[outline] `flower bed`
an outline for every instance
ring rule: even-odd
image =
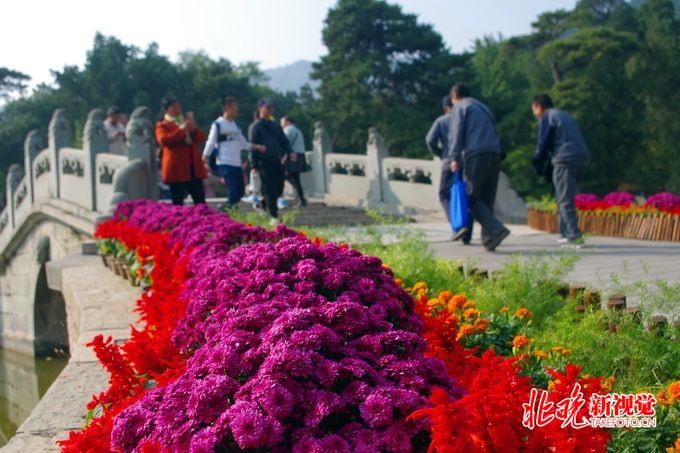
[[[548,387],[551,401],[562,400],[579,383],[591,393],[603,390],[601,378],[580,378],[575,365],[566,365],[563,371],[547,370],[541,364],[542,351],[533,351],[522,329],[531,316],[526,310],[485,315],[463,296],[444,291],[430,300],[424,282],[405,290],[378,258],[366,256],[347,247],[308,239],[282,226],[273,232],[240,224],[205,207],[182,208],[148,202],[121,203],[113,219],[99,226],[96,237],[133,251],[151,286],[137,303],[144,329],[132,331],[131,339],[120,346],[99,335],[90,343],[111,376],[109,389],[91,400],[85,430],[73,432],[61,444],[64,452],[139,451],[205,452],[245,450],[317,452],[348,451],[494,451],[511,449],[573,451],[605,451],[609,435],[602,429],[563,430],[557,420],[532,431],[522,425],[522,411],[532,386]]]
[[[651,196],[643,204],[636,204],[634,195],[624,192],[613,192],[601,199],[594,194],[578,194],[575,200],[579,221],[579,227],[582,232],[605,236],[647,240],[680,242],[680,196],[669,193],[661,193]],[[533,228],[552,233],[558,233],[558,222],[555,204],[543,202],[530,206],[528,213],[528,225]]]

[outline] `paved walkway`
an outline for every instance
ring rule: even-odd
[[[426,220],[413,225],[425,233],[436,256],[456,260],[462,260],[478,268],[493,271],[512,259],[537,256],[556,257],[568,253],[576,255],[578,260],[566,279],[568,283],[582,284],[606,292],[624,292],[628,297],[628,305],[633,306],[646,303],[636,296],[635,291],[630,287],[637,282],[645,282],[649,283],[662,280],[672,285],[680,285],[680,243],[645,241],[595,236],[587,237],[585,245],[581,249],[566,251],[557,244],[557,235],[535,230],[524,225],[508,225],[512,233],[494,253],[487,252],[481,245],[479,224],[475,226],[472,244],[468,246],[450,240],[451,234],[447,222]],[[672,301],[665,300],[662,312],[680,318],[680,300]]]
[[[416,223],[417,228],[425,232],[434,252],[438,256],[451,259],[462,259],[474,261],[477,267],[489,270],[496,270],[509,260],[519,256],[558,256],[567,253],[573,253],[579,258],[575,268],[567,277],[570,282],[596,285],[600,286],[609,284],[615,274],[628,281],[651,281],[659,279],[672,283],[680,283],[680,243],[644,241],[594,236],[587,238],[586,244],[580,250],[566,251],[558,246],[557,241],[558,236],[535,230],[524,225],[509,225],[512,233],[493,254],[488,252],[481,246],[480,227],[476,225],[471,246],[463,246],[460,242],[450,242],[450,229],[445,222]]]

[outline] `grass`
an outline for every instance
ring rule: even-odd
[[[628,291],[636,290],[650,309],[642,311],[642,322],[636,322],[631,315],[597,310],[591,310],[581,314],[576,313],[575,308],[579,301],[569,300],[560,293],[565,277],[577,262],[576,255],[566,254],[558,257],[518,258],[506,264],[488,280],[464,274],[461,270],[462,263],[436,258],[429,249],[424,234],[414,229],[402,228],[382,228],[367,232],[364,242],[352,245],[364,253],[380,257],[408,287],[419,281],[425,281],[434,293],[445,290],[461,293],[474,300],[479,308],[488,313],[496,312],[505,305],[512,310],[522,307],[528,308],[533,314],[531,326],[525,334],[534,339],[535,347],[548,350],[553,346],[562,346],[572,350],[571,361],[582,366],[584,374],[616,377],[614,391],[654,390],[680,378],[680,328],[666,327],[655,333],[648,332],[645,326],[653,311],[667,309],[680,300],[680,285],[670,285],[660,282],[651,285],[637,282],[628,286]],[[392,238],[389,244],[383,240],[386,236]],[[610,333],[610,323],[616,332]]]
[[[614,391],[631,392],[645,389],[654,391],[680,378],[680,329],[667,326],[652,334],[645,327],[654,311],[673,312],[680,300],[680,285],[670,285],[664,282],[623,284],[620,279],[615,278],[613,283],[617,290],[632,295],[643,301],[646,309],[642,311],[641,322],[637,322],[629,315],[597,310],[592,310],[579,314],[574,310],[578,301],[569,300],[559,293],[566,275],[577,264],[577,256],[568,253],[557,257],[537,257],[513,260],[506,264],[488,280],[464,273],[462,262],[436,258],[430,250],[424,233],[414,228],[408,228],[403,220],[369,211],[376,224],[356,230],[349,235],[344,227],[298,228],[311,238],[316,236],[350,243],[355,248],[366,254],[380,257],[408,287],[419,281],[425,281],[434,293],[445,290],[464,294],[476,303],[479,308],[488,313],[496,312],[505,305],[513,311],[521,307],[527,307],[533,314],[531,325],[526,333],[533,340],[536,348],[547,350],[556,345],[571,349],[570,361],[582,366],[583,372],[593,376],[615,376]],[[267,217],[256,213],[241,214],[237,212],[229,215],[242,222],[269,227]],[[289,211],[284,214],[293,217],[294,213]]]

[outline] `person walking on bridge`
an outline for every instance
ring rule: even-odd
[[[280,124],[285,134],[294,153],[292,153],[287,161],[286,172],[287,179],[295,189],[298,200],[298,206],[303,207],[307,205],[303,189],[300,178],[300,173],[307,171],[307,165],[305,155],[305,144],[302,131],[297,127],[294,120],[290,116],[285,116],[281,118]]]
[[[448,221],[450,223],[451,219],[450,214],[451,192],[451,188],[454,182],[454,173],[451,172],[450,163],[447,159],[449,150],[449,131],[451,124],[451,113],[453,105],[450,95],[446,95],[442,101],[442,106],[443,114],[438,117],[433,123],[426,136],[426,144],[433,155],[442,159],[442,164],[439,191],[439,198]],[[472,232],[472,224],[468,229],[461,234],[453,233],[451,239],[455,241],[463,238],[463,244],[468,246]]]
[[[182,206],[188,192],[191,196],[194,204],[205,203],[205,195],[202,180],[207,177],[207,172],[201,157],[200,146],[205,139],[205,133],[196,124],[191,112],[187,113],[186,118],[182,113],[181,103],[174,97],[167,97],[162,100],[163,118],[156,124],[155,131],[156,139],[161,147],[161,174],[163,182],[169,185],[173,204]]]
[[[274,107],[270,99],[260,99],[257,104],[259,117],[249,129],[249,141],[254,144],[261,145],[267,150],[263,152],[251,152],[252,165],[259,173],[261,177],[262,193],[264,198],[262,207],[269,212],[272,224],[279,222],[277,201],[283,192],[285,178],[284,165],[294,152],[280,125],[273,118]]]
[[[450,119],[449,142],[449,152],[445,160],[448,164],[452,173],[461,171],[466,182],[469,200],[468,202],[471,218],[482,225],[482,242],[487,251],[494,251],[511,232],[494,216],[493,210],[500,172],[501,152],[500,139],[496,130],[494,117],[489,107],[472,97],[469,88],[460,82],[451,88],[451,96],[453,107]],[[462,241],[470,240],[470,236],[465,237],[461,232]],[[470,227],[467,234],[471,231]]]
[[[557,241],[564,246],[580,247],[584,241],[578,225],[578,219],[574,201],[578,188],[579,181],[589,162],[590,154],[584,138],[577,123],[569,113],[554,107],[552,99],[545,94],[535,96],[532,103],[532,112],[538,120],[538,136],[536,152],[531,160],[539,176],[544,174],[544,165],[549,159],[552,166],[552,180],[558,205],[559,229],[562,237]]]
[[[228,197],[227,204],[230,208],[238,205],[245,192],[245,186],[241,155],[242,150],[264,151],[266,147],[259,145],[253,145],[247,141],[236,122],[239,112],[238,103],[234,97],[226,97],[222,104],[223,114],[213,122],[203,152],[203,160],[207,164],[213,151],[217,150],[216,162],[218,172],[228,189]]]

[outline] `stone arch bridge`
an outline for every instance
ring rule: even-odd
[[[25,140],[23,165],[11,165],[6,180],[6,207],[0,214],[0,348],[40,355],[69,344],[66,314],[58,282],[51,282],[48,262],[81,253],[81,247],[91,239],[97,222],[111,213],[117,203],[129,199],[158,197],[157,171],[153,125],[149,109],[140,106],[132,114],[126,130],[127,156],[108,154],[108,141],[103,125],[104,115],[101,110],[91,110],[83,129],[82,149],[72,148],[71,124],[64,109],[55,110],[49,125],[46,148],[37,131],[30,131]],[[374,128],[369,129],[366,149],[353,154],[333,153],[330,137],[320,122],[315,124],[312,150],[306,153],[312,171],[303,173],[302,182],[308,195],[329,205],[368,207],[394,213],[410,213],[440,210],[437,194],[441,172],[441,160],[392,158],[379,132]],[[498,190],[498,215],[506,221],[523,221],[526,217],[526,206],[509,185],[507,178],[502,174]]]

